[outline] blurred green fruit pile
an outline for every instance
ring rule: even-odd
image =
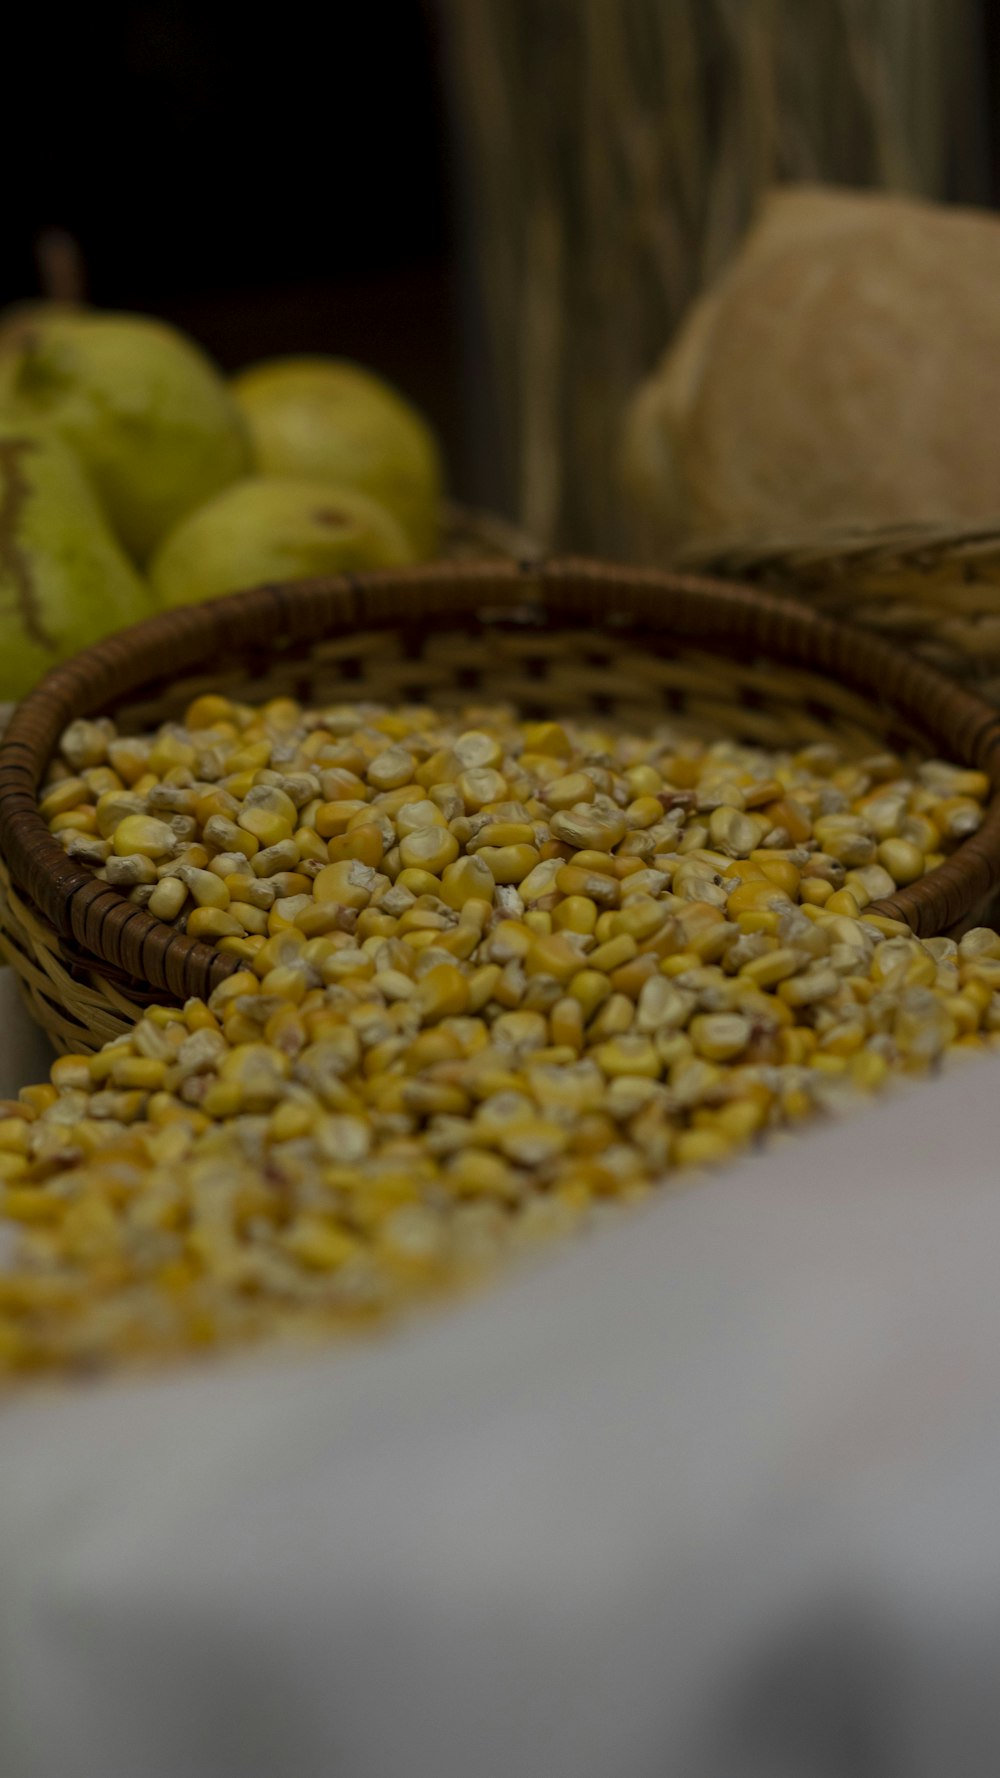
[[[381,380],[360,367],[329,358],[288,358],[250,368],[229,384],[195,344],[155,319],[37,305],[0,320],[0,701],[20,698],[49,667],[86,645],[165,606],[192,603],[263,582],[414,562],[434,555],[437,546],[443,471],[436,440],[422,416]]]

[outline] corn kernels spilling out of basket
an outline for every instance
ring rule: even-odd
[[[311,712],[283,699],[257,711],[208,696],[156,736],[118,739],[109,723],[74,723],[42,805],[70,851],[241,962],[208,1002],[150,1009],[130,1033],[93,1056],[66,1056],[0,1118],[0,1368],[86,1368],[188,1348],[315,1333],[368,1316],[646,1192],[677,1169],[721,1163],[766,1133],[848,1105],[896,1073],[922,1073],[948,1051],[985,1049],[1000,1031],[1000,936],[985,929],[922,943],[870,905],[931,868],[980,823],[985,776],[933,761],[909,771],[891,754],[846,764],[827,746],[788,755],[544,722],[481,709],[447,720],[426,709],[341,708]]]

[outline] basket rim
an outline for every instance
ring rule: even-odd
[[[962,553],[1000,555],[1000,512],[995,517],[973,522],[931,519],[834,526],[808,526],[785,532],[742,530],[736,527],[692,535],[680,543],[670,561],[677,570],[713,574],[755,572],[774,564],[804,571],[866,560],[919,563]]]
[[[258,587],[199,605],[162,612],[92,646],[50,672],[16,709],[0,744],[0,838],[13,883],[55,931],[71,965],[176,998],[207,994],[239,966],[239,961],[158,921],[67,856],[40,816],[36,790],[62,730],[74,717],[92,714],[147,685],[220,659],[260,650],[262,637],[289,647],[360,630],[511,623],[600,632],[604,641],[644,635],[738,653],[743,650],[820,673],[863,694],[917,728],[936,749],[987,772],[994,790],[982,827],[935,871],[872,907],[926,935],[953,927],[1000,886],[1000,712],[969,689],[869,632],[757,587],[686,574],[572,558],[441,563]]]

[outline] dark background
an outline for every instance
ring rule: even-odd
[[[7,8],[0,47],[0,134],[5,172],[0,240],[0,306],[40,294],[37,241],[45,229],[65,229],[80,246],[90,299],[105,308],[156,312],[190,332],[227,370],[279,352],[317,351],[357,358],[392,379],[426,411],[443,438],[455,493],[484,503],[505,505],[484,378],[476,370],[478,337],[461,331],[479,305],[460,302],[444,60],[443,19],[449,0],[371,0],[321,9],[272,6],[254,24],[247,9],[225,3],[155,0],[50,9],[30,2]],[[1000,8],[983,4],[983,66],[995,96],[1000,96]],[[994,103],[990,149],[993,200],[1000,189],[1000,130]]]
[[[4,215],[0,239],[0,305],[32,297],[41,289],[35,242],[46,228],[67,229],[81,247],[90,299],[103,307],[156,312],[189,331],[229,370],[270,353],[316,350],[357,358],[390,376],[428,412],[443,436],[454,473],[462,458],[458,335],[440,21],[432,0],[379,0],[322,9],[268,7],[254,24],[244,7],[147,1],[51,11],[36,5],[8,9],[3,32],[4,91],[0,125],[5,141]]]

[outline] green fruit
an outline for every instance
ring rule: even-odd
[[[364,491],[390,510],[408,531],[421,558],[433,555],[437,547],[442,489],[442,461],[434,434],[420,414],[393,389],[369,372],[349,362],[317,357],[272,360],[243,372],[231,386],[249,424],[257,469],[263,474],[314,478]]]
[[[36,308],[10,320],[0,331],[0,413],[45,424],[75,449],[123,546],[141,563],[185,513],[248,472],[250,447],[245,425],[223,379],[202,352],[169,326],[146,317]]]
[[[153,607],[150,593],[113,536],[92,489],[73,454],[57,439],[43,430],[0,419],[0,700],[16,699],[28,691],[45,671],[86,645],[149,614]]]
[[[374,501],[353,489],[335,488],[324,482],[258,477],[234,485],[182,521],[161,546],[149,569],[154,592],[166,606],[194,603],[266,582],[302,579],[337,572],[404,565],[415,560],[412,544],[393,516]]]

